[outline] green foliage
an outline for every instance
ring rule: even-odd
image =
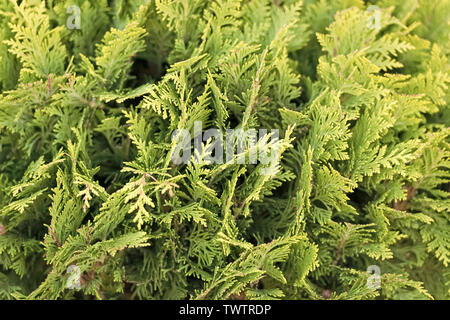
[[[448,87],[450,83],[450,1],[386,0],[375,1],[287,0],[159,0],[71,1],[1,0],[0,13],[0,299],[450,299],[450,116]],[[203,130],[216,128],[225,136],[228,129],[277,129],[281,133],[277,143],[265,134],[227,163],[198,162],[194,152],[188,165],[172,163],[178,140],[172,138],[173,130],[184,129],[193,134],[197,120],[202,122]],[[280,158],[276,165],[235,162],[267,147]],[[69,29],[66,25],[71,4],[80,7],[81,29]],[[368,266],[379,266],[381,289],[370,288]],[[80,288],[68,288],[71,265],[80,272]],[[368,5],[378,5],[376,27],[367,22],[374,16]],[[203,140],[201,153],[206,154],[213,142]]]

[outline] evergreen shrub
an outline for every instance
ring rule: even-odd
[[[0,299],[448,299],[450,295],[450,189],[449,108],[450,0],[301,0],[46,0],[0,0]],[[224,137],[232,129],[242,132],[258,131],[258,139],[245,141],[229,161],[206,161],[204,156],[221,141],[196,134],[199,124],[202,132],[212,129]],[[258,151],[275,157],[277,162],[248,161]],[[176,132],[188,132],[192,138],[180,143]],[[188,161],[174,163],[174,156],[181,151]]]

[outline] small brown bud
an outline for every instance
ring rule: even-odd
[[[331,297],[331,291],[326,289],[327,290],[323,290],[322,294],[323,298],[328,299],[332,298]]]
[[[6,232],[6,227],[0,224],[0,236],[3,236]]]

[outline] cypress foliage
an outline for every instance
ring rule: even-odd
[[[0,299],[448,299],[450,295],[450,148],[450,117],[448,88],[450,81],[450,0],[382,0],[378,1],[286,0],[97,0],[0,0]],[[279,140],[271,139],[271,133],[260,135],[256,145],[249,144],[228,163],[198,162],[199,154],[193,150],[191,161],[177,164],[171,160],[179,145],[172,133],[183,129],[193,134],[199,121],[203,130],[215,128],[225,136],[228,129],[279,131]],[[236,161],[265,146],[279,157],[277,165]],[[214,144],[202,140],[201,154]],[[379,274],[379,287],[371,285]]]

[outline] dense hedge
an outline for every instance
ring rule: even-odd
[[[449,299],[450,293],[449,100],[450,0],[337,0],[94,0],[0,0],[0,299]],[[235,151],[227,141],[233,131],[241,143]]]

